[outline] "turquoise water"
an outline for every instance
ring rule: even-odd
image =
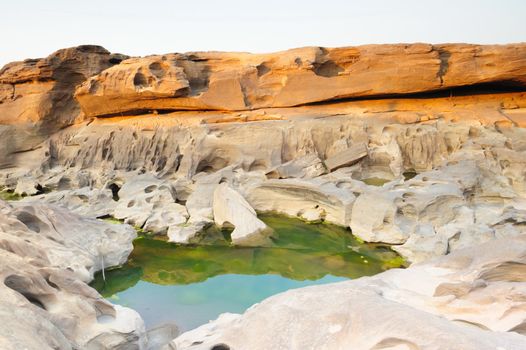
[[[148,328],[168,322],[175,322],[182,331],[190,330],[218,317],[222,313],[228,312],[235,313],[241,313],[255,303],[275,294],[291,289],[316,284],[330,283],[346,280],[344,277],[326,276],[315,281],[297,281],[285,278],[278,275],[256,275],[258,276],[229,274],[213,277],[203,282],[186,285],[172,285],[166,286],[148,282],[140,281],[134,286],[109,298],[111,302],[130,307],[139,312],[143,318]]]
[[[200,243],[193,245],[179,245],[148,237],[140,237],[134,241],[134,249],[127,263],[120,268],[106,271],[106,282],[98,273],[92,284],[102,295],[114,303],[133,308],[141,314],[148,328],[167,322],[176,323],[182,331],[189,330],[216,318],[223,312],[241,313],[254,304],[272,295],[294,288],[317,284],[336,282],[376,274],[389,268],[403,266],[403,260],[387,246],[360,243],[346,228],[325,224],[308,224],[296,219],[273,215],[260,215],[261,219],[274,229],[276,234],[270,247],[232,247],[228,241],[228,234],[212,228],[204,232]]]

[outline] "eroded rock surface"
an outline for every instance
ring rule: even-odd
[[[174,340],[177,349],[221,349],[220,343],[233,349],[343,348],[525,349],[524,285],[526,202],[526,45],[402,44],[327,49],[315,47],[263,55],[209,52],[130,58],[91,45],[61,50],[44,59],[9,64],[0,71],[0,190],[26,196],[19,204],[0,202],[0,276],[3,280],[0,319],[17,323],[0,335],[1,348],[94,348],[140,348],[147,345],[141,320],[132,310],[111,306],[85,284],[100,268],[123,263],[128,255],[135,232],[126,224],[111,225],[96,218],[114,217],[178,243],[196,243],[208,225],[232,223],[244,238],[264,229],[253,210],[279,212],[313,222],[327,221],[348,227],[364,241],[389,243],[412,264],[408,270],[394,270],[371,278],[287,292],[264,301],[241,315],[228,315]],[[165,342],[165,334],[153,343]]]
[[[463,45],[398,44],[394,45],[372,45],[337,48],[307,47],[276,53],[260,55],[246,53],[196,52],[184,54],[169,54],[130,59],[87,80],[77,91],[76,96],[87,116],[109,115],[124,112],[147,110],[207,109],[228,110],[243,110],[272,107],[288,107],[323,101],[354,97],[415,93],[483,83],[501,83],[525,86],[526,82],[526,44],[501,45]]]
[[[30,149],[34,147],[48,135],[53,132],[82,120],[84,117],[77,102],[73,96],[76,86],[92,76],[120,62],[128,56],[112,54],[100,46],[84,45],[71,48],[59,50],[44,59],[30,59],[20,62],[9,63],[0,69],[0,124],[6,124],[23,130],[18,137],[13,139],[15,148]],[[19,137],[26,133],[24,139]]]
[[[226,183],[222,183],[214,190],[213,199],[213,211],[215,223],[220,227],[230,224],[234,226],[234,230],[231,234],[232,243],[236,245],[247,246],[265,246],[269,236],[272,230],[263,222],[258,218],[255,210],[250,205],[238,192],[233,189]]]
[[[132,248],[131,242],[136,235],[131,227],[106,223],[92,219],[86,219],[56,207],[40,204],[12,206],[0,200],[0,291],[2,298],[0,305],[0,319],[5,326],[0,329],[0,348],[5,349],[96,349],[121,347],[140,349],[145,347],[146,341],[143,321],[134,310],[112,305],[84,283],[91,280],[95,271],[124,263]]]
[[[113,216],[155,233],[167,233],[171,241],[182,243],[194,242],[199,231],[213,223],[213,194],[219,183],[225,182],[242,195],[255,210],[279,212],[311,221],[323,220],[350,227],[364,241],[397,244],[396,249],[404,256],[414,262],[445,254],[458,248],[503,236],[523,234],[526,149],[524,129],[497,122],[487,125],[476,119],[453,122],[438,119],[414,124],[393,123],[391,119],[372,118],[361,113],[342,116],[324,116],[322,124],[316,116],[290,117],[280,120],[239,123],[172,125],[173,118],[158,119],[146,129],[141,118],[134,124],[111,118],[57,133],[32,156],[17,154],[13,160],[24,168],[10,168],[0,171],[4,185],[15,190],[18,186],[49,189],[50,193],[28,197],[62,205],[80,214],[98,217]],[[332,172],[324,168],[321,162],[357,144],[367,143],[367,156],[357,163]],[[373,177],[391,180],[382,187],[369,186],[358,180]],[[420,173],[413,179],[405,180],[402,174],[407,172]],[[127,152],[120,152],[117,145],[126,145]],[[38,158],[37,154],[48,152],[50,157]]]
[[[523,295],[526,291],[524,281],[524,259],[526,252],[526,240],[523,236],[519,238],[500,239],[493,242],[458,251],[447,256],[421,265],[415,265],[406,270],[394,269],[375,276],[342,283],[303,288],[286,292],[272,297],[252,307],[243,315],[225,314],[208,324],[183,334],[164,349],[211,349],[222,345],[231,349],[378,349],[392,348],[409,349],[523,349],[526,345],[524,330],[526,315]]]

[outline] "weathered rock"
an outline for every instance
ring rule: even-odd
[[[526,232],[521,225],[524,209],[521,201],[515,199],[516,194],[509,182],[501,181],[499,187],[495,183],[500,177],[496,168],[490,169],[489,159],[465,160],[443,166],[433,171],[422,173],[410,180],[403,183],[393,182],[381,188],[363,188],[352,208],[350,226],[354,234],[366,241],[402,244],[393,248],[412,262],[424,261],[436,256],[443,255],[460,248],[472,246],[494,239],[498,231],[501,236],[515,236]],[[508,217],[506,212],[513,212],[514,219],[504,224]]]
[[[318,209],[322,211],[325,219],[330,222],[346,226],[349,224],[352,204],[355,198],[352,192],[339,188],[331,182],[318,180],[305,180],[291,179],[275,180],[273,179],[254,186],[246,190],[248,202],[258,211],[273,211],[283,213],[292,216],[298,216],[312,209]]]
[[[267,244],[268,236],[273,232],[267,225],[257,218],[256,212],[244,198],[240,194],[225,183],[221,183],[214,191],[213,198],[213,211],[215,223],[220,227],[226,224],[230,224],[234,226],[234,230],[231,234],[232,243],[236,245],[247,246],[263,246]]]
[[[130,179],[123,185],[119,191],[119,199],[115,209],[114,216],[118,219],[122,219],[126,222],[157,234],[166,233],[170,226],[179,225],[185,223],[188,217],[187,211],[185,207],[175,202],[175,190],[170,183],[159,179],[154,176],[147,174],[136,176]]]
[[[38,201],[53,204],[67,208],[71,212],[85,217],[98,218],[112,216],[114,213],[117,203],[113,198],[112,190],[106,189],[95,189],[87,187],[83,187],[78,189],[55,191],[48,193],[24,198],[21,202],[34,202]]]
[[[238,166],[247,171],[263,170],[274,178],[273,170],[285,163],[288,168],[306,158],[314,156],[324,160],[356,143],[368,143],[369,154],[362,162],[362,177],[395,178],[405,171],[426,171],[439,166],[474,137],[468,133],[477,130],[481,133],[479,147],[490,141],[502,140],[501,148],[507,140],[514,143],[514,151],[522,149],[519,141],[522,137],[518,128],[497,132],[493,124],[508,119],[499,112],[501,101],[526,105],[526,94],[516,93],[502,96],[488,95],[474,100],[465,96],[451,99],[431,99],[424,104],[425,111],[446,119],[412,125],[394,123],[389,108],[417,109],[422,100],[383,100],[371,102],[367,113],[362,112],[369,106],[362,101],[347,102],[333,106],[312,106],[289,110],[290,115],[283,120],[246,123],[194,124],[209,116],[217,116],[218,112],[183,112],[161,117],[145,116],[141,117],[98,119],[90,124],[66,129],[51,137],[50,142],[33,151],[14,153],[6,158],[13,166],[0,171],[0,182],[5,173],[13,181],[26,174],[36,172],[33,176],[43,186],[50,181],[42,179],[42,173],[56,172],[54,182],[47,187],[54,188],[57,181],[70,182],[74,187],[79,180],[75,178],[80,174],[91,174],[88,184],[84,181],[82,186],[101,186],[116,176],[115,172],[151,172],[161,178],[174,177],[192,178],[198,172],[214,172],[230,165]],[[520,166],[510,160],[508,173],[521,174]],[[0,139],[0,148],[7,147],[8,140]],[[460,122],[448,123],[451,118],[466,119]],[[489,123],[486,132],[480,127],[480,123]],[[493,117],[489,121],[482,120],[489,115]],[[521,186],[521,181],[515,181],[517,186]],[[322,123],[318,115],[324,115]],[[302,118],[295,118],[299,112]]]
[[[178,54],[131,59],[105,70],[121,59],[93,46],[60,51],[44,60],[7,65],[0,75],[0,186],[30,195],[47,190],[57,191],[26,198],[15,209],[0,201],[0,276],[6,288],[18,290],[0,302],[0,319],[5,322],[16,320],[11,333],[0,333],[0,347],[61,348],[141,347],[145,344],[141,322],[135,313],[110,306],[82,282],[103,266],[122,263],[131,248],[133,229],[78,217],[67,211],[98,217],[112,214],[157,233],[167,233],[172,242],[193,243],[202,229],[214,222],[214,210],[219,223],[247,218],[257,227],[256,210],[274,210],[311,221],[328,221],[352,227],[354,234],[368,241],[398,243],[394,248],[413,263],[446,254],[446,259],[339,285],[290,292],[254,307],[244,316],[229,316],[176,340],[177,345],[210,348],[222,342],[236,348],[355,348],[419,347],[434,348],[524,348],[523,262],[526,213],[526,131],[521,126],[526,94],[511,88],[525,88],[525,44],[498,46],[417,44],[413,45],[380,45],[338,49],[308,48],[267,55],[212,53]],[[344,167],[327,174],[320,160],[328,162],[355,145],[367,146],[367,157],[347,157],[329,168]],[[375,177],[390,180],[379,189],[357,180]],[[412,96],[407,94],[447,89],[440,94]],[[383,96],[379,99],[339,101],[344,98]],[[84,113],[72,96],[74,85],[86,81],[75,92]],[[420,173],[411,180],[403,180],[403,172]],[[214,193],[229,192],[214,204]],[[236,205],[218,205],[233,197]],[[80,121],[92,116],[99,117],[79,125]],[[240,208],[244,215],[237,215],[232,208]],[[510,91],[492,91],[492,86]],[[454,88],[465,86],[460,95]],[[68,209],[46,205],[51,202]],[[195,335],[205,330],[210,336]]]
[[[365,193],[359,196],[354,203],[350,220],[350,225],[355,235],[368,242],[381,242],[393,244],[397,244],[405,242],[410,235],[394,223],[397,207],[394,202],[392,194],[385,194],[370,192],[372,193]]]
[[[17,184],[14,190],[14,193],[25,196],[26,195],[34,195],[38,193],[39,192],[38,187],[38,183],[35,179],[30,176],[26,176],[17,179]]]
[[[84,45],[60,50],[43,59],[30,59],[20,62],[9,63],[0,70],[0,124],[38,124],[38,133],[45,135],[81,120],[80,108],[73,95],[76,86],[88,78],[118,63],[128,56],[113,55],[100,46]]]
[[[303,157],[297,158],[285,163],[278,166],[273,169],[266,174],[268,178],[311,178],[319,176],[326,172],[325,166],[321,160],[314,154],[310,154]]]
[[[526,85],[526,44],[496,45],[477,45],[455,44],[438,45],[420,44],[397,44],[334,48],[308,47],[270,54],[227,53],[219,52],[195,52],[184,54],[171,54],[129,59],[86,81],[77,91],[76,96],[87,116],[96,116],[143,110],[170,110],[193,109],[244,110],[268,107],[287,107],[342,98],[415,93],[483,83],[511,83],[522,86]]]
[[[175,338],[179,333],[179,328],[174,324],[169,323],[167,324],[163,324],[148,330],[147,337],[148,335],[148,350],[158,350]]]
[[[367,156],[367,146],[363,143],[358,143],[343,151],[336,154],[329,158],[324,161],[325,166],[331,171],[333,171],[339,168],[349,166]]]
[[[207,226],[211,225],[213,221],[211,219],[205,218],[198,216],[191,216],[186,223],[171,226],[168,228],[167,235],[170,242],[179,243],[183,244],[194,243],[198,238],[198,233],[207,227]]]
[[[526,253],[526,240],[523,236],[518,238],[500,240],[456,252],[442,258],[404,270],[394,269],[375,276],[334,284],[297,289],[271,297],[252,307],[242,315],[223,314],[217,320],[181,335],[171,343],[172,349],[209,349],[222,346],[234,349],[379,349],[387,348],[434,349],[523,349],[526,345],[523,326],[526,319],[524,300],[521,296],[526,292],[523,275],[524,257]]]
[[[127,225],[112,224],[99,220],[82,217],[60,207],[34,202],[13,203],[14,208],[9,213],[26,227],[27,235],[35,245],[49,248],[46,258],[55,266],[74,271],[78,278],[87,282],[91,280],[95,272],[102,269],[123,264],[133,249],[132,241],[136,236],[135,230]]]
[[[102,268],[122,264],[132,249],[131,241],[135,236],[135,231],[126,225],[114,225],[91,219],[86,219],[70,213],[63,209],[36,203],[30,206],[24,204],[14,208],[0,200],[0,292],[2,296],[0,304],[0,321],[7,326],[0,329],[0,348],[5,349],[100,349],[116,347],[145,349],[146,339],[143,321],[134,310],[112,305],[84,283],[91,280],[94,272]]]
[[[174,122],[183,120],[176,116],[156,120],[152,126],[150,120],[139,117],[134,125],[121,119],[100,120],[55,136],[47,149],[45,145],[38,151],[51,153],[48,159],[36,154],[31,157],[33,163],[22,161],[23,168],[10,168],[1,172],[0,181],[10,188],[16,187],[17,179],[26,175],[31,164],[34,169],[29,175],[39,184],[54,188],[74,188],[81,185],[102,188],[115,181],[121,183],[137,172],[153,172],[159,181],[173,181],[168,200],[174,208],[162,213],[163,204],[154,209],[150,202],[137,207],[138,225],[146,224],[146,216],[155,215],[159,218],[152,229],[161,233],[166,231],[172,241],[183,243],[193,241],[199,231],[213,223],[212,208],[213,191],[222,179],[228,182],[246,198],[254,209],[264,211],[273,210],[310,220],[323,220],[349,226],[364,240],[403,243],[395,249],[411,261],[421,261],[468,244],[491,239],[497,235],[515,235],[520,233],[520,224],[498,221],[476,227],[484,233],[479,236],[467,227],[473,226],[480,206],[496,200],[506,202],[517,210],[521,208],[518,204],[525,193],[526,176],[523,165],[526,146],[522,140],[526,135],[522,129],[479,125],[481,121],[471,119],[461,122],[436,121],[411,125],[397,124],[388,119],[364,117],[356,112],[343,116],[325,116],[322,123],[309,112],[300,118],[239,124],[221,123],[217,125],[197,124],[174,126]],[[304,171],[313,162],[315,170],[319,159],[327,159],[355,144],[368,142],[369,155],[358,165],[313,178]],[[403,171],[424,171],[430,168],[441,169],[434,175],[427,173],[400,186],[394,182],[377,191],[356,180],[373,176],[400,179]],[[455,168],[464,170],[450,176],[451,165],[468,159],[475,164]],[[458,98],[455,108],[475,108],[470,99]],[[304,176],[301,180],[295,178],[266,180],[264,176],[275,177],[277,168],[285,176]],[[375,197],[382,203],[387,200],[389,210],[376,210]],[[130,212],[128,206],[133,196],[118,202],[122,210]],[[356,206],[354,223],[352,217],[354,198],[362,196]],[[507,102],[514,101],[520,105],[523,97],[520,93]],[[105,205],[97,205],[94,212],[103,213]],[[184,209],[178,204],[185,205],[190,218],[185,221]],[[463,213],[462,207],[470,208],[474,216]],[[389,107],[378,101],[371,108]],[[175,220],[169,225],[162,225],[167,217]],[[126,147],[130,152],[119,152],[119,148]],[[489,109],[497,106],[488,102]],[[171,211],[182,215],[171,216]],[[145,200],[150,195],[140,195]]]

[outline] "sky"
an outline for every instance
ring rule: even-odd
[[[1,5],[2,19],[0,23],[0,66],[10,61],[43,57],[58,49],[84,44],[99,44],[111,51],[135,56],[176,52],[221,50],[230,51],[270,52],[305,46],[348,46],[372,43],[427,42],[432,43],[459,42],[482,43],[501,43],[526,42],[526,0],[518,0],[342,0],[167,0],[4,0]]]

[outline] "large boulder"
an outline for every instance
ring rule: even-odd
[[[292,216],[300,216],[313,210],[319,213],[318,217],[315,220],[321,219],[344,226],[348,226],[350,218],[352,205],[355,199],[354,193],[346,189],[340,188],[330,181],[325,181],[318,179],[306,180],[308,179],[272,179],[264,182],[255,184],[246,188],[247,198],[248,202],[258,211],[272,211],[281,213]],[[311,218],[311,214],[306,214],[306,217]]]
[[[100,46],[85,45],[71,48],[59,50],[45,58],[37,59],[30,59],[20,62],[12,62],[0,69],[0,135],[4,134],[3,129],[9,133],[0,139],[0,169],[17,163],[27,166],[35,161],[47,158],[49,153],[44,152],[40,144],[51,134],[73,124],[82,122],[85,118],[74,95],[75,87],[88,78],[122,61],[126,56],[110,53]]]
[[[230,224],[234,226],[234,230],[231,234],[232,243],[236,245],[249,246],[261,246],[266,244],[272,231],[264,222],[257,218],[256,212],[244,198],[237,191],[233,189],[226,183],[221,183],[215,190],[213,194],[213,211],[215,223],[220,227],[226,224]]]
[[[175,193],[175,189],[169,182],[161,180],[150,174],[142,174],[130,178],[122,187],[119,191],[119,198],[115,209],[114,216],[118,219],[122,219],[126,222],[151,232],[155,234],[166,233],[169,227],[185,223],[188,217],[187,210],[183,205],[176,203]]]
[[[352,208],[350,224],[353,234],[366,241],[398,244],[392,248],[412,262],[421,262],[463,248],[479,244],[499,237],[516,236],[526,233],[523,225],[526,212],[518,193],[513,187],[510,180],[502,176],[496,167],[492,168],[493,159],[470,159],[469,151],[464,150],[460,161],[455,160],[434,170],[422,173],[407,181],[398,180],[386,184],[382,187],[369,186],[362,188]]]

